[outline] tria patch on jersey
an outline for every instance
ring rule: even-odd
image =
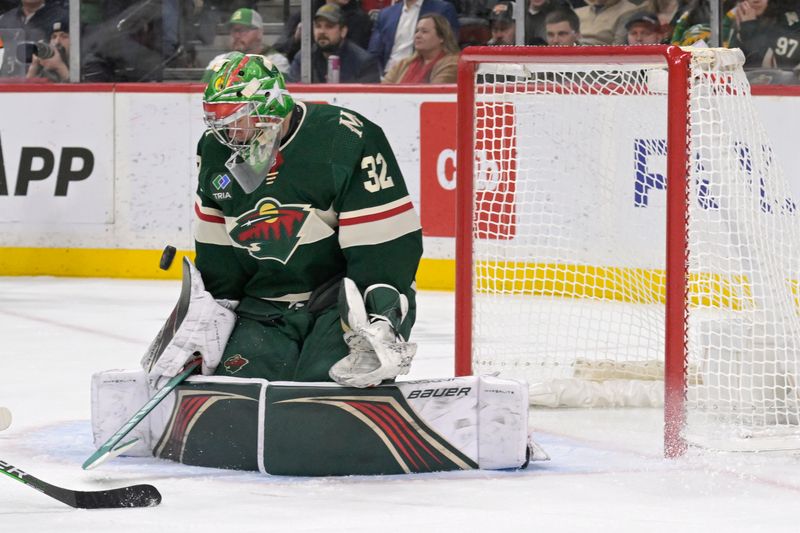
[[[259,201],[253,210],[246,212],[236,219],[235,223],[230,232],[230,236],[236,244],[248,249],[249,254],[256,259],[265,260],[276,260],[284,264],[288,261],[296,249],[301,237],[301,230],[310,213],[310,206],[299,204],[289,204],[283,205],[273,198],[268,197]]]
[[[217,174],[211,181],[211,183],[217,192],[212,192],[211,195],[216,201],[231,199],[232,197],[231,193],[226,190],[232,182],[232,180],[226,172],[225,174]]]

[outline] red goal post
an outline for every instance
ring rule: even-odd
[[[471,47],[461,53],[458,75],[457,227],[456,232],[456,375],[489,372],[529,380],[532,398],[543,398],[543,406],[664,406],[664,454],[675,457],[686,452],[688,429],[699,430],[689,441],[712,448],[765,449],[800,448],[800,396],[797,391],[800,327],[797,310],[800,230],[792,197],[753,109],[739,50],[694,50],[672,46],[622,47]]]

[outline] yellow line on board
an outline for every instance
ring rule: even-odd
[[[427,290],[438,290],[453,291],[455,288],[455,260],[451,259],[438,259],[422,258],[417,272],[416,281],[418,289]]]
[[[147,279],[179,279],[181,275],[180,263],[183,255],[194,259],[194,251],[179,250],[169,270],[165,272],[159,268],[160,250],[99,249],[91,248],[0,248],[0,276],[36,276],[43,275],[73,277],[93,277]],[[455,268],[455,261],[451,259],[424,259],[421,262],[417,277],[417,288],[431,290],[454,290]]]
[[[194,251],[178,251],[169,270],[164,271],[159,268],[161,250],[96,249],[92,248],[0,248],[0,276],[37,276],[41,275],[75,277],[127,278],[138,279],[180,279],[182,271],[180,264],[184,255],[194,258]]]
[[[545,264],[517,262],[480,262],[476,266],[478,292],[517,295],[549,295],[572,298],[586,298],[633,303],[664,303],[665,278],[663,270],[652,269]],[[180,265],[183,255],[194,259],[194,251],[178,250],[169,271],[159,269],[160,250],[97,249],[93,248],[0,248],[0,276],[28,276],[49,275],[53,276],[146,279],[179,279],[181,275]],[[747,279],[740,276],[725,276],[717,274],[691,275],[689,292],[691,305],[718,308],[741,309],[753,305],[752,289]],[[455,290],[455,260],[422,258],[417,274],[417,288],[424,290]],[[796,298],[800,301],[800,289],[796,284],[792,286]]]

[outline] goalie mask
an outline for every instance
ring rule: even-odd
[[[231,149],[232,153],[225,165],[247,194],[251,193],[261,185],[275,160],[280,142],[283,122],[294,107],[294,102],[286,89],[284,78],[275,66],[262,55],[231,53],[215,70],[214,74],[206,87],[203,100],[205,123],[219,141]]]

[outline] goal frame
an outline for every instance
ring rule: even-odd
[[[477,64],[482,62],[503,63],[583,63],[589,61],[601,64],[665,61],[668,69],[667,101],[666,234],[666,250],[664,427],[664,453],[666,457],[679,457],[687,451],[687,444],[682,435],[686,420],[687,327],[685,309],[688,284],[688,238],[684,223],[688,215],[688,179],[690,159],[688,152],[690,131],[689,88],[691,53],[676,46],[655,45],[651,46],[537,47],[469,47],[462,51],[458,65],[457,115],[456,262],[455,294],[456,298],[455,327],[455,376],[472,374],[473,225],[472,221],[475,130],[475,77]]]

